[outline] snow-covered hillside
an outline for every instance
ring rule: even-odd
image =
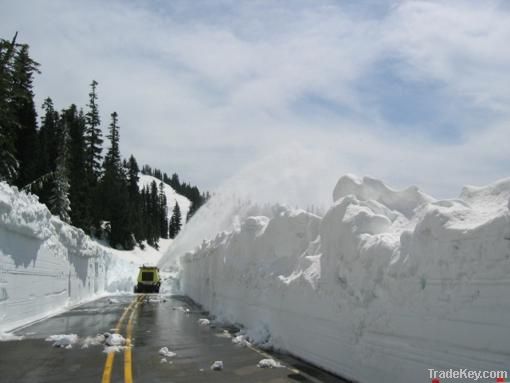
[[[164,191],[167,199],[168,211],[168,218],[170,219],[172,215],[174,206],[177,202],[181,211],[182,220],[182,224],[185,224],[186,220],[187,214],[191,205],[191,203],[189,199],[177,193],[169,184],[163,183],[164,187]],[[145,186],[150,186],[153,181],[155,181],[159,188],[161,181],[157,178],[149,175],[145,175],[140,173],[139,186],[141,188]]]
[[[400,191],[392,190],[378,180],[347,176],[340,179],[333,193],[335,203],[322,218],[301,210],[276,208],[270,216],[254,216],[247,219],[233,232],[223,233],[182,258],[182,287],[184,292],[222,320],[245,325],[249,337],[260,344],[287,350],[300,357],[348,378],[365,383],[394,382],[430,382],[428,369],[467,368],[481,370],[507,370],[510,351],[510,240],[510,215],[508,205],[510,194],[510,180],[504,180],[485,187],[466,187],[458,199],[437,201],[413,187]]]

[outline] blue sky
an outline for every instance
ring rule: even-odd
[[[202,187],[213,189],[253,164],[279,153],[300,152],[298,157],[290,156],[265,170],[278,179],[283,173],[306,175],[311,181],[304,200],[327,199],[335,180],[346,172],[381,178],[397,188],[413,184],[436,196],[456,196],[463,184],[484,184],[509,175],[510,49],[510,10],[504,1],[292,1],[73,1],[53,0],[45,2],[26,0],[2,3],[0,35],[8,39],[17,29],[21,40],[30,44],[33,57],[41,63],[42,72],[35,83],[39,106],[45,96],[51,96],[60,109],[73,102],[85,106],[90,80],[97,79],[104,129],[112,110],[119,112],[122,152],[170,172],[175,171]]]

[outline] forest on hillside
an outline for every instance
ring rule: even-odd
[[[165,173],[146,165],[141,170],[133,155],[123,159],[120,150],[120,131],[119,116],[114,110],[110,116],[106,137],[103,136],[99,111],[98,82],[91,81],[88,97],[89,101],[85,108],[73,104],[57,112],[51,98],[46,98],[42,106],[41,118],[39,123],[35,104],[33,84],[34,76],[40,73],[40,65],[29,55],[29,45],[17,43],[17,33],[12,40],[0,39],[0,180],[37,195],[42,203],[46,204],[52,213],[64,221],[82,229],[90,235],[107,240],[115,248],[131,249],[145,241],[151,246],[157,247],[159,238],[172,238],[177,235],[184,219],[189,219],[209,197],[209,193],[201,193],[197,187],[181,181],[176,173],[170,177]],[[169,221],[167,201],[163,189],[163,183],[167,183],[192,202],[188,216],[182,218],[178,204],[172,207],[173,213]],[[161,181],[139,189],[139,172],[154,176]]]

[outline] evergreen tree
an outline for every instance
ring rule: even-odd
[[[102,133],[100,127],[100,119],[97,101],[98,99],[96,89],[98,84],[94,79],[91,84],[91,90],[89,94],[89,104],[87,105],[89,109],[85,116],[86,120],[86,131],[87,159],[87,168],[88,172],[96,181],[99,176],[101,169],[101,156],[103,139],[102,141]]]
[[[55,169],[56,165],[56,159],[58,155],[58,143],[59,139],[58,134],[59,112],[55,111],[52,99],[48,97],[44,101],[42,107],[44,114],[41,120],[41,126],[39,130],[39,144],[41,151],[39,159],[40,173],[43,174],[47,173]]]
[[[167,203],[167,199],[164,190],[164,186],[163,182],[160,182],[159,187],[159,204],[160,226],[160,237],[168,240],[169,233],[168,210]]]
[[[11,85],[12,97],[10,100],[10,108],[16,121],[17,128],[16,129],[15,140],[16,156],[20,164],[15,185],[21,187],[33,181],[37,178],[38,171],[38,145],[36,113],[35,109],[33,89],[33,77],[34,73],[39,73],[38,66],[40,65],[29,57],[29,45],[21,44],[14,58],[13,67],[13,75]]]
[[[16,52],[16,42],[17,32],[12,41],[0,39],[0,180],[13,181],[17,176],[19,165],[16,155],[15,145],[16,121],[12,112],[10,100],[13,98],[12,89],[13,78],[14,74],[13,63]]]
[[[127,179],[122,167],[119,146],[119,134],[118,117],[116,112],[111,114],[112,121],[109,127],[109,133],[107,137],[110,141],[110,147],[105,157],[103,165],[104,172],[101,181],[101,194],[103,198],[103,218],[110,223],[109,242],[112,247],[122,247],[125,249],[133,249],[135,242],[129,226],[129,218],[128,214],[129,200]]]
[[[155,181],[152,181],[150,189],[150,215],[151,235],[156,247],[158,246],[158,242],[160,235],[161,230],[160,225],[161,220],[160,218],[161,214],[160,210],[159,195],[157,184]]]
[[[120,142],[119,136],[118,115],[115,111],[111,115],[112,121],[109,127],[109,133],[107,136],[110,142],[110,148],[107,153],[105,157],[105,168],[108,167],[113,171],[119,176],[122,171],[121,157],[120,153],[119,140]]]
[[[176,203],[174,207],[172,216],[170,222],[170,238],[174,239],[178,234],[181,228],[181,214],[179,205],[176,201]]]
[[[59,154],[57,158],[56,169],[54,175],[55,180],[54,181],[52,192],[49,199],[49,206],[52,213],[59,216],[63,222],[71,223],[69,213],[71,209],[69,198],[69,185],[67,164],[68,150],[67,151],[69,137],[67,124],[64,120],[60,134],[60,139],[58,144]]]
[[[70,199],[72,207],[71,216],[71,220],[74,225],[81,228],[87,233],[91,233],[93,224],[93,213],[95,209],[93,205],[93,196],[89,178],[86,169],[87,149],[85,141],[85,133],[86,129],[85,122],[85,117],[82,109],[78,112],[77,107],[73,104],[66,110],[62,111],[61,118],[69,128],[70,139],[68,144],[69,156],[70,184]]]
[[[171,178],[169,182],[169,185],[172,186],[173,189],[177,191],[180,189],[180,185],[179,176],[175,173],[174,173]]]
[[[134,235],[137,242],[139,243],[146,238],[144,234],[142,226],[143,224],[143,198],[140,192],[138,184],[139,180],[139,168],[135,158],[132,154],[126,164],[127,170],[127,176],[129,200],[129,225]]]

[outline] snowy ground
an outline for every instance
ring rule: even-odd
[[[333,193],[334,204],[322,218],[301,210],[276,208],[269,216],[250,216],[231,232],[223,232],[182,258],[182,291],[201,304],[221,321],[244,324],[245,338],[262,346],[280,348],[343,376],[363,383],[429,381],[428,369],[467,368],[481,370],[507,370],[510,351],[510,279],[510,216],[509,212],[510,180],[503,180],[485,187],[465,187],[458,199],[437,201],[414,187],[401,191],[392,190],[378,180],[348,176],[340,179]],[[172,260],[171,253],[164,258]]]

